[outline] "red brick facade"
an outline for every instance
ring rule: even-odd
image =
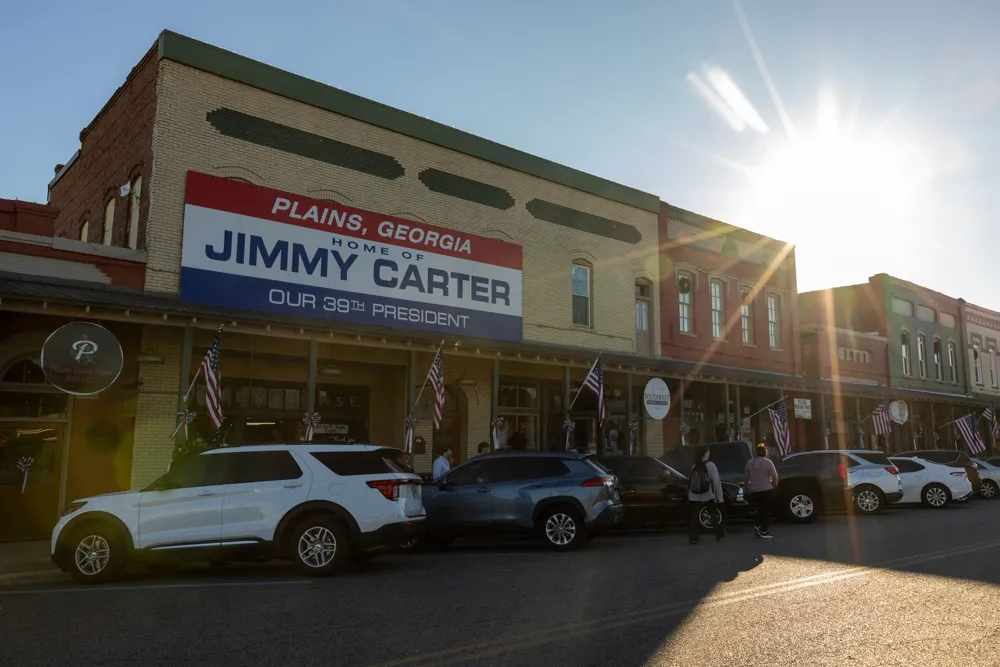
[[[881,386],[889,386],[889,374],[887,352],[887,342],[885,338],[831,327],[814,327],[803,324],[801,338],[804,371],[806,375],[827,379],[835,379],[845,382],[856,382]]]
[[[869,283],[862,284],[845,286],[803,293],[798,296],[799,319],[803,326],[808,325],[832,326],[853,331],[885,335],[887,330],[883,294]]]
[[[0,230],[43,236],[53,236],[58,210],[52,206],[17,200],[8,200],[2,199],[0,203]]]
[[[145,225],[148,218],[149,191],[151,187],[152,137],[156,100],[157,51],[155,45],[128,75],[125,81],[86,128],[80,132],[81,149],[67,165],[59,169],[49,188],[49,202],[60,210],[56,223],[56,236],[79,239],[83,221],[89,221],[88,242],[102,243],[106,202],[112,198],[116,199],[111,246],[128,247],[131,196],[120,196],[119,188],[141,176],[142,180],[137,244],[136,249],[145,248]]]
[[[797,288],[794,249],[791,245],[763,237],[748,231],[664,204],[661,208],[659,223],[660,250],[661,352],[663,356],[754,370],[790,374],[798,372]],[[682,331],[679,314],[680,276],[692,275],[691,304],[693,315],[693,330],[689,333]],[[722,284],[723,320],[723,336],[717,339],[713,334],[712,281]],[[748,290],[752,309],[752,342],[745,344],[742,336],[741,297],[743,290]],[[777,346],[771,348],[768,325],[768,295],[776,298],[779,310]]]

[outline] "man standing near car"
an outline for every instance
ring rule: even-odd
[[[773,498],[779,479],[776,469],[772,461],[767,458],[767,447],[762,442],[755,447],[756,456],[745,465],[745,473],[748,489],[757,508],[757,525],[755,529],[756,536],[760,538],[769,539],[773,537],[769,531],[770,516]]]
[[[432,469],[433,479],[438,480],[449,472],[451,467],[451,461],[452,451],[450,447],[445,447],[434,461]]]

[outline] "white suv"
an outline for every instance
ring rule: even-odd
[[[185,561],[220,561],[275,558],[291,559],[302,573],[311,577],[330,574],[352,559],[359,560],[422,532],[425,518],[421,497],[421,480],[404,461],[400,451],[368,445],[295,445],[238,446],[212,450],[174,462],[167,473],[143,490],[101,495],[73,501],[52,532],[51,553],[54,562],[80,582],[107,582],[119,575],[130,560],[168,566]]]

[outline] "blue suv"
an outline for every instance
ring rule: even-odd
[[[426,511],[426,540],[430,545],[445,546],[457,537],[512,534],[535,535],[547,546],[556,550],[570,550],[583,544],[602,528],[624,521],[624,508],[620,499],[617,478],[592,455],[572,452],[533,452],[513,451],[487,454],[473,458],[423,488],[423,504]]]

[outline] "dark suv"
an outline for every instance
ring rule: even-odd
[[[965,452],[954,450],[936,449],[938,450],[916,450],[894,454],[899,457],[918,457],[931,462],[965,470],[972,485],[974,494],[980,496],[982,487],[982,480],[977,466]]]
[[[604,527],[621,522],[624,517],[624,508],[619,497],[619,484],[615,476],[592,455],[573,452],[498,452],[474,457],[423,488],[423,504],[427,514],[426,539],[429,544],[443,546],[457,537],[512,534],[517,535],[535,535],[552,549],[566,550],[578,547]]]
[[[699,447],[707,447],[710,451],[710,461],[714,463],[718,469],[720,478],[723,482],[730,482],[742,486],[745,481],[745,466],[753,457],[753,449],[749,443],[742,441],[736,442],[719,442],[673,449],[663,455],[662,460],[670,466],[684,474],[691,470],[693,463],[692,459],[693,451]]]

